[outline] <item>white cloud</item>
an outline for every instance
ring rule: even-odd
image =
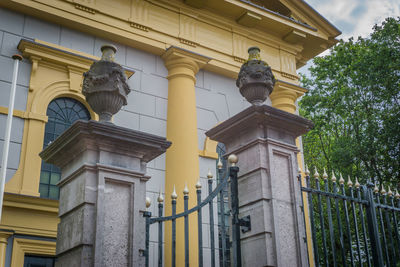
[[[355,18],[356,26],[353,32],[348,34],[350,38],[350,36],[358,36],[360,35],[364,37],[368,36],[368,34],[372,32],[372,27],[376,24],[380,24],[386,17],[395,16],[400,16],[400,2],[393,0],[369,0],[365,2],[367,6],[366,12],[362,14],[359,18]]]
[[[305,0],[332,23],[340,29],[343,33],[339,38],[347,39],[353,36],[355,37],[360,36],[366,37],[371,32],[374,25],[383,21],[386,17],[393,16],[400,16],[400,2],[397,0],[321,0]]]
[[[400,0],[304,0],[309,4],[335,26],[342,31],[342,35],[338,37],[346,40],[351,37],[357,38],[358,36],[367,37],[372,31],[372,27],[376,24],[380,24],[386,17],[395,17],[400,16]],[[308,68],[312,65],[310,60],[307,65],[298,70],[300,72],[309,75]],[[326,51],[319,55],[325,55],[330,52]]]

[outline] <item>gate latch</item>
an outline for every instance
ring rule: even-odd
[[[241,228],[242,233],[245,233],[251,231],[251,222],[250,215],[248,215],[244,217],[239,219],[239,224]]]

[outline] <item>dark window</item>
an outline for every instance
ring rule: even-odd
[[[230,231],[229,227],[230,223],[230,210],[228,198],[228,187],[223,188],[223,208],[221,213],[221,208],[220,195],[218,195],[218,211],[219,245],[219,256],[220,266],[230,266],[230,237],[229,235]],[[223,156],[225,155],[226,151],[225,145],[221,143],[218,143],[217,148],[217,152],[220,159],[223,164],[223,170],[226,170],[227,164],[227,160]],[[225,264],[223,264],[222,249],[222,220],[224,220],[225,230],[225,244],[226,242]],[[221,182],[224,177],[220,177],[219,173],[217,168],[217,185]]]
[[[75,99],[67,98],[57,98],[50,103],[47,109],[48,122],[45,127],[44,149],[77,120],[81,119],[86,120],[90,120],[90,115],[85,106]],[[59,191],[56,185],[60,179],[61,173],[59,168],[51,164],[46,163],[42,161],[39,190],[40,196],[44,198],[57,199],[59,198]]]
[[[27,255],[24,259],[24,267],[54,267],[55,259],[56,258],[50,257],[32,256]]]

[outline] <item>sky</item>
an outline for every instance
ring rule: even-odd
[[[400,0],[304,0],[341,31],[343,33],[337,38],[346,40],[352,36],[356,38],[359,36],[366,37],[372,32],[372,27],[376,24],[382,22],[386,17],[393,16],[391,17],[400,16]],[[311,66],[311,59],[308,64],[298,70],[298,72],[308,75],[307,69]],[[320,55],[329,54],[328,50]]]

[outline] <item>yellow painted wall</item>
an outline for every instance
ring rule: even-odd
[[[164,57],[169,73],[170,102],[168,106],[167,138],[174,142],[167,154],[166,193],[167,210],[172,186],[176,183],[178,195],[182,195],[184,181],[180,177],[184,177],[190,189],[194,188],[198,175],[198,155],[215,158],[215,142],[206,139],[203,151],[198,152],[195,99],[194,90],[194,76],[200,67],[235,79],[240,67],[247,57],[247,48],[255,45],[261,48],[261,57],[269,63],[278,82],[271,96],[272,105],[283,110],[293,113],[296,109],[295,101],[306,91],[298,85],[297,67],[302,65],[308,59],[335,43],[334,38],[337,33],[313,11],[307,10],[295,1],[281,1],[295,12],[295,16],[317,29],[311,28],[263,11],[257,10],[239,1],[210,1],[209,5],[199,9],[186,5],[182,1],[150,0],[112,1],[98,0],[94,1],[50,0],[33,1],[21,0],[3,0],[0,5],[9,8],[101,37],[112,39],[118,42],[159,55],[164,54],[167,47],[174,46],[191,51],[192,55],[184,55],[190,62],[182,62],[180,69],[172,67],[171,58]],[[7,183],[3,218],[0,224],[0,229],[9,229],[21,234],[56,237],[57,213],[57,202],[38,198],[38,190],[41,160],[37,154],[42,150],[47,105],[54,98],[64,96],[71,97],[85,103],[80,87],[83,72],[87,70],[95,57],[39,41],[35,43],[23,42],[19,48],[25,57],[29,58],[32,63],[32,67],[26,111],[14,111],[15,115],[25,119],[20,165],[14,177]],[[16,251],[13,255],[13,266],[17,266],[16,258],[21,257],[21,251],[41,251],[46,255],[54,255],[53,244],[36,244],[18,240],[14,242]],[[241,14],[245,11],[262,18],[251,27],[238,23],[236,13]],[[191,244],[191,263],[194,267],[197,263],[196,250],[197,242],[195,237]],[[5,248],[4,234],[0,233],[0,256]],[[195,53],[210,58],[210,60],[196,58]],[[93,119],[98,117],[86,105]],[[8,109],[0,107],[0,113],[7,114]],[[179,237],[178,246],[182,246],[183,238]],[[194,198],[189,208],[195,205]],[[174,70],[181,74],[175,76]],[[183,208],[178,205],[178,212]],[[302,165],[300,155],[298,161]],[[194,67],[190,73],[186,72]]]

